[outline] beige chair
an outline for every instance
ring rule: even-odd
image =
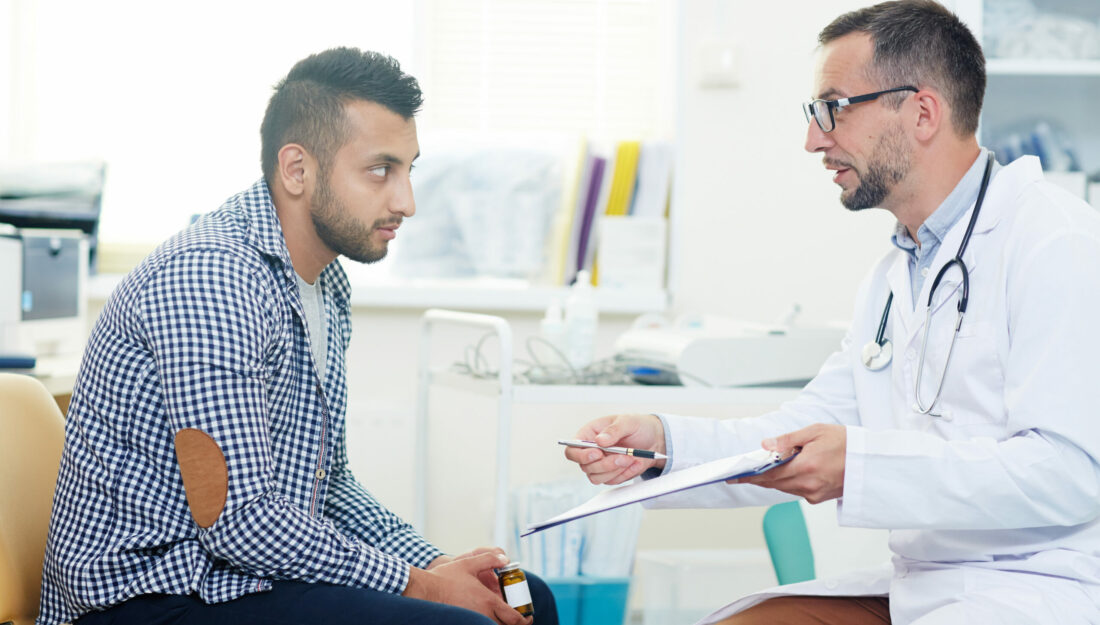
[[[52,500],[64,441],[63,418],[54,398],[39,381],[29,376],[0,373],[0,625],[31,625],[37,615],[40,591],[40,580]]]

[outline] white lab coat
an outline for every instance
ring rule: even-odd
[[[906,255],[894,249],[877,264],[860,287],[850,329],[841,347],[800,395],[773,413],[750,419],[718,420],[668,415],[673,471],[758,447],[761,440],[818,422],[845,424],[847,429],[846,472],[837,518],[840,525],[889,529],[893,565],[835,580],[813,581],[772,589],[732,603],[704,620],[711,623],[777,594],[887,595],[894,625],[945,623],[1100,623],[1100,225],[1096,210],[1043,180],[1038,160],[1027,156],[1001,169],[992,181],[964,258],[970,270],[970,300],[937,406],[944,417],[923,416],[914,410],[914,383],[925,319],[925,305],[936,271],[956,254],[971,212],[966,213],[941,244],[914,311]],[[936,291],[921,397],[928,403],[938,381],[955,322],[959,273],[952,269]],[[656,507],[716,507],[769,504],[790,498],[782,493],[749,485],[717,484],[655,500]],[[860,361],[861,346],[874,338],[889,291],[895,293],[887,335],[894,343],[894,362],[881,372],[869,371]]]

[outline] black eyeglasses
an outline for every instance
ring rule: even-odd
[[[816,121],[822,131],[826,133],[831,132],[835,127],[834,111],[838,111],[849,105],[874,100],[885,94],[904,91],[920,92],[918,88],[911,86],[904,86],[858,96],[833,100],[816,99],[802,105],[807,123],[812,120]]]

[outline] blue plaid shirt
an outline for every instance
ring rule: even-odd
[[[345,439],[346,386],[344,357],[350,338],[349,284],[337,261],[321,273],[328,330],[328,377],[318,379],[294,272],[267,187],[261,180],[158,248],[127,277],[109,299],[90,337],[71,402],[44,566],[39,625],[56,625],[145,593],[196,594],[211,604],[270,589],[272,580],[291,579],[401,592],[407,583],[409,566],[424,567],[441,553],[410,526],[382,506],[358,484],[348,468]],[[226,459],[229,483],[225,510],[212,526],[203,530],[192,520],[174,450],[174,435],[183,428],[198,428],[216,440]]]

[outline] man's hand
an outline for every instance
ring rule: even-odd
[[[501,549],[497,547],[479,547],[468,553],[456,556],[441,555],[434,559],[426,568],[426,570],[431,570],[443,564],[487,553],[494,553],[507,558],[507,554]],[[495,573],[491,570],[482,571],[478,576],[483,585],[495,594],[503,598],[498,579]]]
[[[800,448],[799,454],[789,462],[762,474],[728,481],[732,483],[746,483],[775,489],[803,497],[810,503],[814,504],[843,496],[846,452],[846,430],[844,426],[832,424],[814,424],[803,429],[763,441],[762,446],[766,449],[779,452],[785,456]]]
[[[576,432],[576,438],[595,442],[603,447],[618,446],[649,450],[665,454],[664,429],[659,418],[654,415],[617,415],[602,417],[590,422]],[[565,453],[566,458],[579,464],[591,483],[615,485],[632,479],[651,467],[664,467],[665,461],[637,458],[620,454],[608,454],[598,449],[582,448],[566,448]]]
[[[482,581],[482,574],[493,575],[492,569],[506,565],[509,560],[502,554],[491,550],[475,555],[468,555],[440,563],[438,558],[430,564],[431,570],[410,567],[409,581],[402,595],[409,597],[433,601],[470,609],[483,615],[502,625],[532,625],[533,619],[522,615],[503,601],[499,593],[490,592]]]

